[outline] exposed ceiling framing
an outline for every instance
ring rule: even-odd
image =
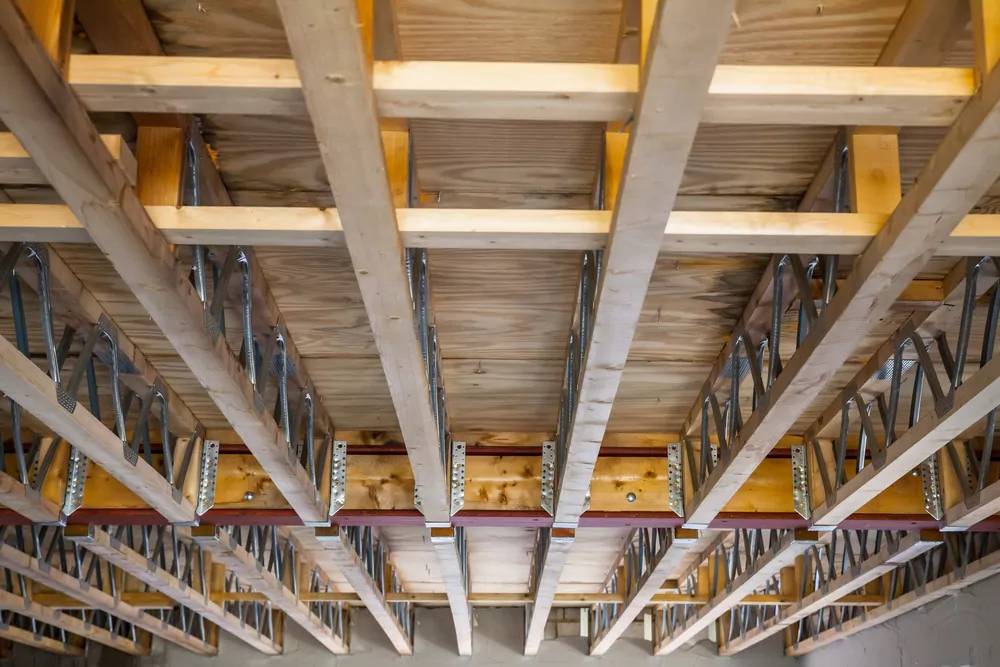
[[[294,622],[334,654],[350,653],[351,614],[371,613],[399,654],[413,654],[417,606],[449,608],[459,654],[472,656],[476,606],[523,607],[526,655],[539,653],[552,607],[582,608],[592,655],[605,654],[644,615],[652,626],[651,653],[668,654],[714,633],[719,655],[731,655],[781,634],[788,656],[816,650],[996,573],[1000,464],[994,445],[1000,366],[994,355],[1000,309],[1000,67],[1000,1],[829,0],[819,12],[796,1],[510,0],[500,3],[430,0],[290,0],[198,4],[198,10],[164,0],[0,0],[0,429],[5,437],[0,476],[0,638],[73,657],[90,641],[146,656],[155,638],[203,655],[218,654],[220,630],[267,655],[282,653],[285,624]]]

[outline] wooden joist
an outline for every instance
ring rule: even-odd
[[[41,624],[40,628],[41,632],[35,632],[9,623],[6,627],[0,628],[0,638],[54,654],[70,657],[83,657],[85,652],[85,640],[70,634],[58,639],[54,636],[46,636],[47,624]]]
[[[747,66],[720,66],[712,72],[702,122],[715,124],[858,125],[949,126],[976,89],[974,71],[968,68]],[[373,65],[374,103],[381,118],[485,119],[605,122],[627,120],[636,102],[639,77],[636,65],[555,63],[415,62],[381,61]],[[73,55],[68,81],[90,111],[217,114],[244,113],[247,108],[264,115],[304,115],[307,108],[300,74],[291,60],[208,57]]]
[[[287,455],[287,443],[269,414],[257,410],[253,387],[223,337],[214,339],[205,325],[202,304],[165,239],[154,227],[125,175],[98,138],[88,116],[9,0],[0,3],[0,69],[7,84],[0,95],[0,117],[28,150],[43,173],[85,227],[203,385],[210,391],[223,413],[266,468],[282,492],[306,521],[329,522],[327,507],[312,485],[304,468]]]
[[[297,597],[288,581],[282,581],[266,568],[231,534],[219,527],[204,524],[191,529],[192,540],[213,556],[213,562],[225,565],[226,569],[239,577],[242,584],[249,584],[254,591],[263,594],[272,604],[274,608],[284,612],[285,616],[298,624],[325,647],[335,654],[345,654],[349,651],[346,633],[342,634],[325,624],[323,619],[312,609],[310,604]],[[315,571],[315,564],[306,552],[301,562],[286,563],[288,577],[300,576],[299,568],[304,567]],[[308,590],[310,577],[304,576],[297,583],[297,590]]]
[[[709,522],[822,389],[831,373],[841,366],[873,324],[884,314],[913,277],[1000,175],[1000,74],[995,70],[985,81],[979,94],[968,103],[959,118],[893,212],[885,226],[854,264],[851,274],[787,363],[758,410],[754,411],[725,458],[709,478],[688,510],[686,521],[695,526]]]
[[[544,636],[545,626],[556,596],[560,579],[568,556],[576,537],[576,529],[560,527],[537,529],[531,573],[529,577],[529,589],[531,598],[526,609],[527,620],[526,624],[524,653],[528,656],[537,655]]]
[[[205,591],[200,591],[188,586],[175,576],[113,537],[97,526],[69,526],[64,531],[67,539],[80,545],[100,558],[168,597],[173,604],[179,604],[197,613],[250,646],[267,655],[278,655],[282,653],[282,646],[250,627],[240,618],[226,611],[224,607],[209,598]],[[210,572],[207,561],[198,566]]]
[[[0,566],[38,583],[82,601],[93,608],[132,624],[178,646],[202,655],[216,655],[217,647],[178,628],[167,624],[140,609],[128,604],[82,579],[61,570],[53,563],[41,563],[33,556],[5,542],[0,547]],[[75,634],[81,633],[66,628]]]
[[[860,254],[885,224],[888,214],[691,211],[673,211],[660,245],[661,252],[690,252],[726,255],[745,252],[806,254],[824,252],[847,255]],[[612,211],[480,209],[396,209],[399,232],[404,246],[437,249],[528,250],[594,250],[606,247]],[[203,207],[145,206],[148,216],[169,243],[181,245],[253,245],[291,247],[345,247],[345,234],[338,209],[291,207]],[[90,235],[67,206],[39,204],[0,204],[0,242],[90,243]],[[969,214],[937,248],[935,255],[957,257],[981,254],[1000,254],[1000,215]]]
[[[123,456],[123,440],[84,408],[79,408],[70,413],[61,403],[55,386],[50,377],[4,338],[0,337],[0,387],[8,396],[66,440],[78,446],[82,452],[172,522],[189,523],[196,520],[195,506],[185,497],[175,498],[171,484],[141,457],[133,465]]]
[[[459,655],[471,656],[473,651],[473,630],[472,603],[469,596],[468,545],[464,528],[451,527],[430,528],[430,539],[438,558],[438,562],[445,584],[447,597],[454,622]]]
[[[589,491],[593,472],[659,250],[659,242],[668,223],[712,79],[730,25],[733,2],[721,1],[709,4],[685,0],[656,3],[654,19],[650,23],[650,46],[642,66],[642,91],[636,103],[622,177],[619,184],[592,315],[586,335],[586,347],[576,374],[571,373],[567,381],[576,385],[566,393],[576,401],[565,405],[570,429],[562,435],[565,442],[565,459],[557,475],[553,517],[557,527],[577,525]],[[551,539],[536,568],[535,599],[530,611],[524,652],[529,656],[537,653],[566,555],[564,548],[555,549],[555,539]]]
[[[797,600],[794,604],[784,607],[779,614],[734,640],[719,645],[719,655],[734,655],[780,632],[821,609],[839,602],[844,605],[854,605],[859,597],[850,593],[876,581],[897,567],[921,555],[941,542],[941,534],[934,531],[915,531],[902,536],[898,543],[885,542],[880,550],[860,562],[854,567],[816,590],[808,579],[809,571],[804,568],[801,562],[804,556],[798,557],[795,572],[803,572],[802,576],[807,576],[807,586],[796,585]],[[884,601],[884,595],[875,597]],[[806,595],[799,595],[804,591]]]
[[[13,134],[8,132],[0,132],[0,183],[7,185],[48,185],[47,177],[36,167],[35,162]],[[132,184],[136,184],[137,166],[136,161],[124,139],[119,135],[101,135],[101,139],[114,159],[118,161]]]
[[[707,576],[714,585],[708,588],[712,596],[709,602],[667,634],[660,633],[661,623],[654,620],[656,635],[654,642],[654,655],[666,655],[681,647],[711,625],[727,611],[779,573],[782,568],[794,564],[796,558],[817,542],[819,534],[803,531],[787,531],[783,536],[775,536],[775,542],[753,560],[747,563],[743,572],[727,584],[722,584],[716,573],[717,569],[731,566],[723,561],[705,566],[701,564],[716,558],[717,551],[714,546],[703,553],[703,557],[693,567],[696,572],[699,586],[703,587],[710,582],[701,580]],[[669,612],[661,608],[657,613],[658,617]],[[740,560],[741,554],[733,557]]]
[[[393,570],[389,553],[376,528],[356,528],[367,535],[358,535],[356,543],[352,543],[345,529],[337,525],[329,528],[309,529],[293,529],[292,533],[301,551],[309,554],[321,568],[325,562],[331,563],[348,582],[364,605],[383,629],[395,649],[402,655],[411,655],[413,651],[413,638],[400,621],[387,597],[391,591],[382,589],[379,585],[392,587],[393,580],[397,578]],[[383,565],[384,574],[377,583],[368,570],[368,562],[373,558]],[[365,552],[364,558],[358,550]]]
[[[450,518],[447,484],[422,349],[414,321],[409,279],[397,222],[371,81],[371,68],[359,28],[358,10],[353,0],[278,2],[281,13],[327,173],[344,229],[345,239],[379,353],[389,389],[414,472],[416,490],[428,522],[447,523]]]

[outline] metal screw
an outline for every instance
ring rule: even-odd
[[[636,499],[636,495],[634,492],[630,492],[626,495],[626,499],[629,503],[633,503]]]
[[[255,496],[255,495],[252,491],[248,491],[244,494],[243,498],[245,502],[250,502],[254,500]]]
[[[911,474],[912,474],[913,477],[920,477],[921,473],[919,469],[914,469]]]

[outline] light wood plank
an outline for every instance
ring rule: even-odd
[[[0,183],[7,185],[47,185],[48,181],[44,175],[37,167],[28,153],[13,134],[8,132],[0,132]],[[127,144],[120,135],[101,135],[101,139],[114,159],[118,161],[132,184],[136,183],[137,163]]]
[[[60,614],[58,609],[49,608],[33,601],[27,601],[18,595],[5,591],[0,591],[0,608],[15,610],[22,615],[40,622],[63,630],[130,655],[149,655],[149,648],[143,646],[141,640],[133,641],[125,637],[112,633],[106,629],[86,622],[68,614]],[[10,638],[15,641],[20,641],[21,636],[13,626],[2,632],[12,632]],[[47,644],[46,650],[58,652],[59,643],[49,640],[54,644]],[[29,637],[34,637],[32,633],[20,630]],[[37,646],[35,642],[30,643]]]
[[[712,78],[702,120],[706,123],[746,125],[837,125],[847,122],[860,125],[948,126],[975,90],[974,70],[961,68],[743,66],[722,65]],[[601,122],[626,120],[636,100],[639,76],[635,65],[559,63],[515,63],[386,61],[374,63],[373,78],[378,114],[384,118]],[[73,57],[69,82],[90,111],[170,112],[227,114],[252,112],[267,115],[302,115],[306,112],[301,83],[290,60],[164,56],[106,56],[78,55]]]
[[[375,338],[403,436],[410,456],[425,518],[432,522],[448,522],[450,517],[446,482],[421,348],[413,322],[413,306],[383,149],[371,81],[371,70],[358,29],[358,15],[353,0],[326,2],[311,0],[303,2],[278,2],[303,84],[307,103],[344,228],[346,242]]]
[[[936,531],[915,531],[902,536],[896,548],[891,549],[887,543],[876,553],[871,555],[850,571],[842,574],[818,590],[813,591],[795,603],[782,609],[780,613],[759,626],[719,648],[719,655],[734,655],[780,632],[812,614],[839,601],[848,604],[855,601],[855,597],[848,594],[879,578],[941,543],[941,534]],[[802,590],[796,585],[796,592]],[[883,602],[885,596],[878,596]],[[802,566],[796,565],[798,571]]]

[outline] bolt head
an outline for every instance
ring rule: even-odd
[[[635,502],[636,498],[636,494],[633,492],[629,492],[626,496],[626,498],[627,502],[631,503]]]
[[[250,502],[254,500],[255,496],[255,495],[252,491],[248,491],[244,494],[243,498],[245,502]]]

